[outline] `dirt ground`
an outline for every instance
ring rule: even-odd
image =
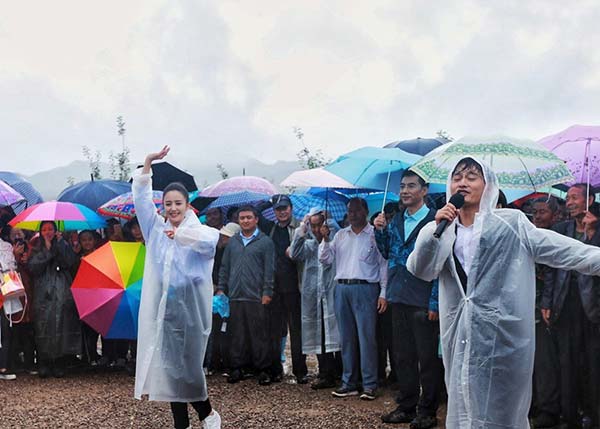
[[[43,379],[20,373],[15,381],[0,381],[0,428],[172,428],[170,408],[166,403],[138,401],[133,398],[133,378],[123,373],[104,373],[81,372],[73,373],[62,379]],[[220,375],[213,375],[207,378],[212,406],[223,416],[223,428],[375,428],[409,427],[405,425],[385,425],[381,423],[380,415],[394,408],[393,394],[388,388],[380,389],[378,398],[373,402],[363,401],[356,398],[337,399],[332,397],[329,389],[322,391],[314,391],[307,385],[292,384],[289,378],[283,382],[264,387],[258,386],[256,380],[249,379],[234,385],[227,384],[225,378]],[[193,428],[201,427],[198,420],[191,418]],[[190,406],[190,417],[194,413]]]

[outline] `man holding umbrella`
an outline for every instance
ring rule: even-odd
[[[413,249],[418,235],[423,227],[434,219],[436,211],[424,205],[429,186],[422,178],[410,170],[404,170],[400,186],[400,198],[405,209],[397,215],[388,223],[383,212],[375,220],[377,245],[384,258],[388,259],[388,274],[387,299],[392,311],[392,341],[393,359],[391,359],[399,383],[399,392],[396,400],[398,407],[390,413],[381,417],[385,423],[411,423],[412,429],[426,429],[437,425],[436,415],[439,399],[441,365],[438,355],[438,294],[437,281],[424,281],[413,276],[406,268],[407,257]]]

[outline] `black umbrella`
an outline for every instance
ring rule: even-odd
[[[399,148],[407,152],[408,152],[424,156],[432,150],[443,144],[450,142],[446,139],[438,138],[425,138],[417,137],[419,138],[408,140],[396,141],[388,144],[383,147],[390,148]]]
[[[178,182],[183,184],[189,192],[199,190],[192,175],[178,168],[167,162],[161,162],[159,163],[152,164],[152,186],[153,190],[163,191],[165,187],[174,182]],[[138,168],[144,167],[141,164]]]

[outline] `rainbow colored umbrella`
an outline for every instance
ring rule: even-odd
[[[99,207],[97,211],[100,214],[105,216],[122,218],[128,220],[132,219],[135,215],[135,209],[132,192],[127,192],[116,197]],[[163,195],[163,191],[153,191],[153,200],[158,212],[163,212],[163,207],[162,201]]]
[[[80,318],[106,338],[121,339],[137,339],[138,317],[140,301],[146,248],[140,243],[118,242],[110,241],[82,259],[80,267],[72,284],[71,289],[78,311]]]
[[[106,227],[106,222],[99,216],[87,207],[75,203],[51,201],[33,205],[22,212],[9,222],[11,226],[23,229],[37,231],[42,221],[54,221],[60,231],[67,231],[91,229],[97,229]]]

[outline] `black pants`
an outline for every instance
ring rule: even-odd
[[[560,414],[560,386],[559,379],[560,369],[558,361],[558,352],[556,346],[553,330],[547,326],[545,322],[541,321],[536,324],[536,344],[534,364],[533,387],[533,407],[535,415],[546,414],[558,418]]]
[[[393,361],[394,359],[392,345],[392,311],[387,311],[382,314],[378,315],[377,324],[378,363],[378,380],[386,380],[386,370],[388,362],[388,356],[389,356],[391,372],[390,373],[390,378],[395,378],[394,370],[396,366]]]
[[[129,348],[129,344],[128,340],[118,339],[108,339],[102,338],[102,356],[108,358],[111,362],[121,358],[126,360],[127,353]]]
[[[230,346],[229,336],[228,319],[223,319],[219,314],[213,314],[212,321],[212,328],[208,343],[205,357],[204,366],[213,370],[224,370],[230,368],[229,350]],[[223,332],[223,327],[225,328],[225,332]]]
[[[441,371],[441,363],[438,357],[439,329],[438,322],[429,321],[426,309],[401,304],[391,303],[393,330],[393,346],[399,390],[396,401],[402,410],[410,413],[415,412],[422,416],[435,416],[438,408]]]
[[[13,365],[19,365],[19,353],[23,352],[24,361],[23,362],[24,369],[31,370],[35,368],[35,340],[33,324],[31,323],[21,323],[17,324],[14,324],[12,328],[11,349],[12,358],[11,359]]]
[[[233,370],[239,370],[250,365],[260,372],[268,370],[270,363],[269,355],[270,347],[267,332],[267,310],[263,304],[255,302],[235,301],[230,301],[230,314],[228,330],[231,330],[231,346],[230,350],[231,366]],[[251,357],[251,363],[246,359],[249,354]]]
[[[273,375],[281,374],[283,370],[281,363],[281,339],[289,329],[293,373],[298,379],[307,375],[306,357],[302,352],[301,321],[301,297],[299,292],[291,292],[289,293],[275,293],[269,306],[270,322],[271,364],[271,371]]]
[[[172,402],[170,403],[176,429],[186,429],[190,425],[188,411],[188,404],[183,402]],[[209,400],[207,397],[206,401],[202,401],[192,402],[191,404],[198,414],[200,421],[203,421],[213,411]]]
[[[11,345],[12,329],[6,316],[2,307],[0,307],[0,339],[2,347],[0,347],[0,369],[9,367],[11,356]]]
[[[97,352],[97,342],[100,335],[91,327],[84,322],[82,322],[82,347],[83,355],[86,361],[90,363],[99,359],[99,356]]]
[[[582,410],[584,414],[592,419],[592,426],[597,427],[600,423],[599,408],[600,394],[599,390],[600,376],[600,326],[589,321],[583,310],[578,286],[571,284],[562,309],[554,325],[560,370],[560,401],[563,418],[570,426],[577,425],[579,420],[578,409]]]

